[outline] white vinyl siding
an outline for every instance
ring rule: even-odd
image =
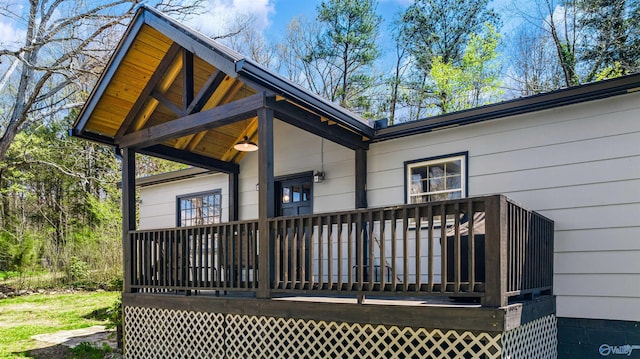
[[[353,151],[327,140],[321,141],[321,138],[276,119],[274,123],[274,173],[275,177],[324,169],[325,175],[324,181],[313,184],[313,212],[318,213],[342,210],[347,210],[355,208],[355,155]],[[247,153],[241,164],[239,183],[240,200],[239,215],[240,219],[254,219],[258,217],[258,193],[255,188],[258,183],[258,152]]]
[[[537,211],[555,221],[554,291],[557,296],[557,316],[617,320],[640,320],[640,294],[632,283],[640,283],[640,178],[640,93],[621,96],[449,129],[372,144],[368,159],[368,200],[371,207],[403,204],[403,161],[468,150],[468,196],[502,193],[526,207]]]
[[[221,221],[228,221],[229,215],[228,211],[229,207],[228,194],[228,175],[220,173],[202,175],[194,178],[164,183],[143,187],[139,189],[140,200],[139,205],[140,216],[139,229],[150,229],[169,228],[176,227],[176,198],[191,193],[198,193],[220,189],[222,197],[221,202]]]

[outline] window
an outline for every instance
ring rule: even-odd
[[[179,227],[205,225],[212,224],[221,222],[221,191],[218,190],[210,192],[200,193],[181,196],[177,198],[177,212],[178,214],[177,223]]]
[[[467,153],[462,153],[445,156],[405,162],[406,176],[407,180],[406,185],[406,202],[410,204],[417,203],[421,203],[466,197],[466,171]]]

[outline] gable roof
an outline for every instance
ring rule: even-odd
[[[109,62],[75,122],[72,131],[74,135],[110,145],[128,147],[133,143],[140,144],[136,151],[162,157],[191,158],[194,165],[213,159],[219,161],[211,169],[231,170],[242,159],[243,153],[233,150],[233,145],[246,136],[257,142],[257,118],[254,111],[241,109],[246,105],[261,105],[274,109],[275,117],[293,124],[352,148],[365,148],[374,134],[372,126],[357,115],[310,92],[246,58],[242,55],[150,8],[142,6],[136,13]],[[139,137],[155,128],[175,126],[173,121],[180,119],[179,124],[189,123],[196,119],[204,120],[205,115],[196,116],[207,111],[223,118],[229,111],[234,113],[218,123],[198,126],[157,141],[135,142]]]

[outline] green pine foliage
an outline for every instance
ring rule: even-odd
[[[372,106],[366,91],[372,87],[374,78],[370,73],[374,62],[381,54],[377,43],[378,30],[381,20],[380,16],[376,15],[377,0],[327,0],[322,2],[318,8],[317,19],[322,25],[321,31],[317,37],[316,47],[308,54],[305,60],[310,62],[315,61],[322,61],[328,63],[335,71],[331,81],[327,81],[329,100],[337,102],[344,107],[365,114]]]

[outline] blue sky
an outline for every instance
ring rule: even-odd
[[[235,22],[238,15],[250,15],[253,19],[252,24],[254,28],[265,35],[267,42],[272,43],[280,41],[288,24],[295,16],[304,16],[310,19],[315,18],[317,7],[323,0],[205,0],[206,7],[204,13],[184,22],[207,35],[214,35],[227,33],[228,25]],[[380,38],[378,43],[382,45],[383,64],[387,62],[383,59],[393,50],[384,44],[392,44],[387,37],[389,26],[395,17],[409,6],[414,0],[378,0],[377,12],[382,18],[382,23],[380,27]],[[24,40],[24,19],[0,17],[0,48],[16,49]],[[509,23],[509,16],[502,10],[506,6],[519,0],[492,0],[492,6],[501,13],[503,20],[502,32],[506,34],[513,25],[515,17],[511,16],[511,27]],[[28,8],[28,0],[16,0],[10,3],[14,11],[19,14]],[[0,63],[0,70],[4,69],[4,65]],[[146,0],[152,4],[155,0]]]
[[[237,14],[252,15],[254,28],[264,33],[268,40],[275,41],[281,37],[287,25],[294,17],[302,15],[313,19],[316,14],[316,9],[322,0],[206,0],[206,6],[205,13],[188,21],[189,25],[209,35],[223,33],[227,24],[233,22]],[[383,20],[380,30],[382,35],[386,32],[393,18],[411,4],[414,0],[378,0],[377,12],[382,16]],[[0,48],[20,38],[23,31],[21,24],[13,19],[0,17]],[[28,6],[27,0],[16,0],[11,3],[14,10],[19,13]],[[493,6],[500,7],[515,0],[493,0]]]
[[[254,25],[257,30],[265,31],[268,37],[279,36],[288,23],[295,17],[301,15],[311,18],[315,17],[316,9],[322,0],[207,0],[208,6],[207,13],[195,20],[194,27],[207,31],[220,22],[211,20],[225,13],[226,17],[224,21],[228,21],[235,14],[241,13],[253,15]],[[414,1],[412,0],[379,0],[377,11],[383,18],[382,30],[386,30],[390,21],[397,14],[402,11]],[[493,0],[491,6],[502,8],[513,1],[511,0]]]
[[[224,24],[232,23],[235,19],[236,14],[252,15],[254,28],[264,34],[268,42],[275,43],[282,37],[287,26],[294,17],[304,16],[312,20],[316,15],[316,9],[323,0],[207,0],[208,5],[206,13],[189,21],[189,25],[208,35],[213,35],[225,33]],[[378,0],[377,12],[383,19],[380,29],[380,44],[390,44],[391,42],[385,39],[390,24],[396,16],[407,8],[414,0]],[[503,16],[503,33],[513,28],[514,16],[510,17],[504,12],[504,8],[518,0],[492,0],[491,5]],[[383,54],[391,49],[382,48]]]
[[[247,14],[253,17],[253,26],[260,31],[264,31],[266,37],[272,40],[280,37],[288,24],[294,17],[303,15],[309,18],[315,18],[316,9],[322,0],[208,0],[207,13],[190,21],[192,26],[205,33],[211,34],[221,31],[222,24],[234,20],[235,14]],[[387,25],[394,15],[406,8],[413,0],[380,0],[378,7],[378,12],[383,18],[382,32],[387,29]]]
[[[283,30],[293,17],[303,15],[309,18],[315,17],[317,7],[321,2],[321,0],[274,0],[275,9],[270,28],[266,29],[270,35],[278,36],[278,32]],[[395,14],[405,9],[412,1],[410,0],[387,0],[385,1],[380,1],[377,8],[378,12],[383,18],[383,24],[381,30],[386,30],[389,22]]]

